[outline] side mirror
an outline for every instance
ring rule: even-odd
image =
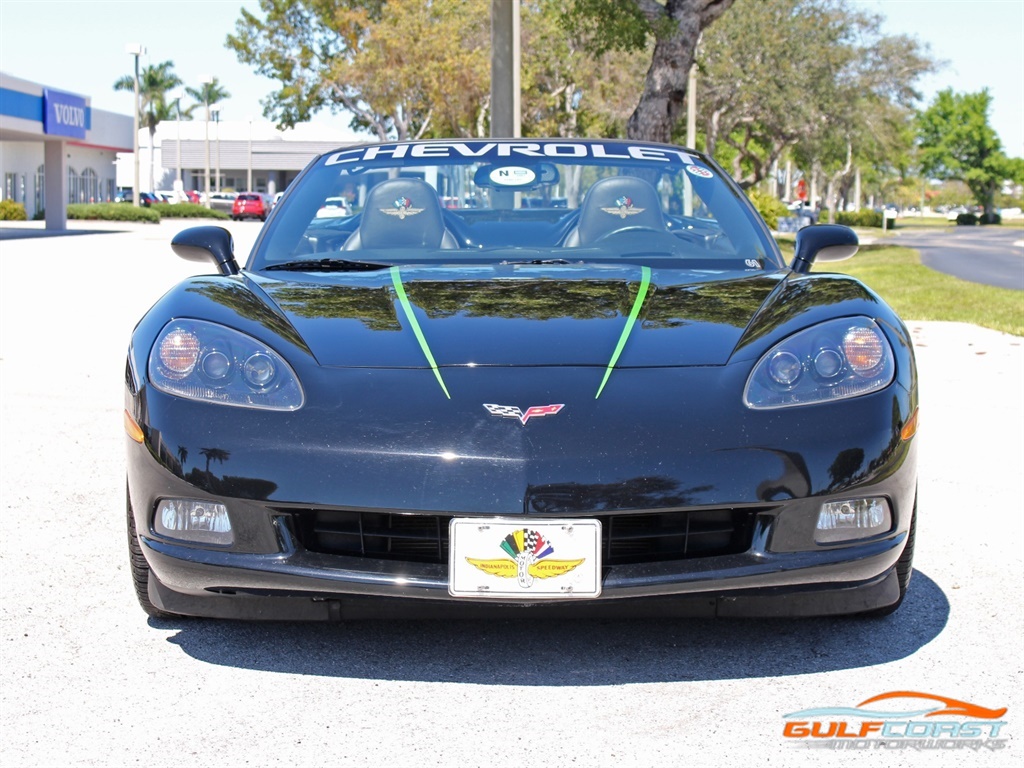
[[[839,225],[823,224],[804,227],[797,232],[795,244],[795,253],[791,268],[794,272],[803,273],[809,272],[815,260],[826,261],[840,261],[851,257],[858,251],[859,243],[856,233],[848,227]]]
[[[189,261],[204,262],[213,261],[222,275],[234,275],[240,272],[233,253],[233,240],[229,231],[221,227],[211,226],[199,226],[180,231],[171,241],[171,247],[178,256]]]

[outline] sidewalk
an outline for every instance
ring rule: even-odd
[[[68,222],[68,229],[63,231],[46,230],[44,221],[21,222],[13,221],[0,221],[0,257],[11,251],[19,241],[75,238],[78,248],[84,247],[87,241],[93,247],[108,248],[108,241],[102,238],[83,237],[90,235],[122,236],[141,241],[156,241],[164,244],[159,251],[170,259],[176,259],[170,248],[170,242],[178,232],[196,226],[219,226],[231,232],[235,245],[236,259],[241,263],[246,259],[262,227],[262,223],[258,221],[235,221],[218,219],[168,218],[156,223],[83,220],[72,220]]]

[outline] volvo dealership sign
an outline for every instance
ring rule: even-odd
[[[79,96],[47,88],[43,92],[44,120],[44,134],[62,136],[78,139],[85,139],[88,126],[88,113],[85,99]]]

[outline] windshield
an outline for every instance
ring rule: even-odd
[[[289,189],[257,244],[248,268],[256,270],[335,259],[386,264],[536,262],[640,263],[658,267],[723,270],[760,270],[781,267],[780,256],[763,223],[736,185],[702,155],[670,146],[618,141],[439,141],[364,145],[327,154],[314,161]]]

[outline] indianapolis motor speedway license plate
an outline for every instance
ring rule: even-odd
[[[455,518],[450,523],[449,594],[456,597],[515,599],[573,599],[598,597],[601,591],[601,523],[597,520],[554,520]]]

